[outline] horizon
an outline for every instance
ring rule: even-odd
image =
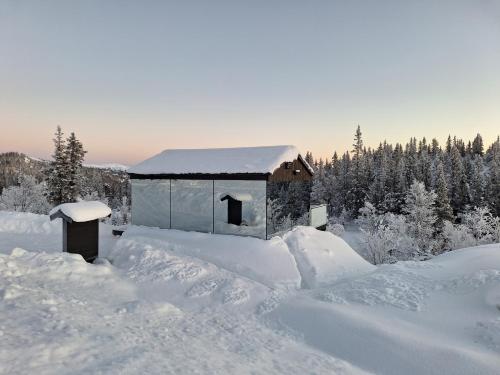
[[[487,146],[498,137],[500,122],[500,4],[490,1],[424,1],[417,4],[386,0],[382,2],[294,2],[252,5],[240,2],[185,3],[153,2],[142,4],[127,1],[49,2],[0,2],[0,86],[0,122],[2,129],[0,152],[17,151],[38,158],[49,158],[52,152],[52,135],[59,124],[67,135],[74,131],[87,150],[86,163],[117,163],[132,165],[168,148],[205,148],[294,144],[304,153],[309,150],[317,159],[350,150],[357,123],[361,125],[365,144],[373,148],[383,141],[405,143],[410,137],[436,139],[442,144],[449,134],[468,140],[480,132]]]
[[[372,145],[367,145],[364,139],[363,129],[361,128],[363,141],[365,148],[375,150],[381,144],[385,142],[393,146],[400,143],[403,147],[409,142],[411,138],[416,138],[417,141],[421,141],[425,138],[429,145],[434,138],[438,141],[439,146],[444,150],[448,136],[464,141],[465,145],[472,141],[478,134],[482,136],[485,151],[495,142],[500,138],[500,134],[490,140],[486,140],[481,133],[476,133],[472,138],[464,138],[451,134],[447,135],[444,139],[438,139],[435,137],[424,136],[419,138],[411,136],[407,139],[402,141],[390,142],[385,139],[378,142]],[[84,162],[84,166],[95,166],[112,165],[114,164],[129,167],[133,166],[166,150],[176,150],[175,148],[169,148],[160,150],[132,163],[125,163],[121,161],[105,160],[94,161],[85,159]],[[307,148],[303,150],[299,148],[300,153],[304,157],[307,152],[311,152],[315,161],[324,160],[331,160],[335,151],[340,158],[345,152],[352,153],[352,145],[343,150],[334,150],[329,154],[325,156],[322,155],[318,156],[313,152]],[[0,153],[17,152],[25,155],[35,160],[50,161],[53,149],[50,149],[46,156],[33,155],[22,151],[23,150],[0,150]],[[179,148],[177,150],[231,148],[284,146],[282,145],[274,145],[238,146],[228,147],[184,148]],[[352,142],[354,139],[354,131],[353,133]],[[85,144],[83,144],[85,151],[86,149]],[[78,134],[74,134],[78,137]]]

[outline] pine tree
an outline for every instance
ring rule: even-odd
[[[439,161],[437,168],[436,194],[435,209],[437,219],[436,223],[438,228],[442,228],[445,221],[453,222],[453,212],[448,194],[448,190],[446,181],[446,177],[444,171],[443,163]]]
[[[500,217],[500,153],[495,153],[489,165],[489,173],[487,187],[487,196],[488,204],[493,214]]]
[[[52,204],[57,205],[67,201],[68,191],[67,187],[69,176],[69,171],[68,156],[66,150],[66,144],[63,138],[63,133],[60,126],[58,126],[53,140],[54,144],[54,152],[52,156],[53,159],[49,167],[47,181],[47,188],[49,192],[49,199]]]
[[[472,160],[469,161],[469,169],[468,178],[470,190],[470,202],[473,207],[484,207],[484,182],[483,169],[484,169],[482,156],[479,154],[475,154]]]
[[[407,215],[407,220],[410,236],[414,239],[418,255],[426,255],[432,252],[434,245],[434,225],[437,219],[434,206],[436,197],[436,193],[426,191],[424,184],[415,180],[409,190],[406,196],[405,201],[404,211]]]
[[[67,188],[65,198],[66,201],[70,202],[74,202],[78,197],[80,193],[80,182],[81,178],[80,173],[86,151],[83,148],[82,143],[78,140],[73,132],[72,132],[68,138],[66,144],[66,149],[65,151],[68,164],[68,169]]]
[[[476,155],[484,156],[483,155],[484,151],[483,142],[481,135],[478,133],[473,141],[472,146],[472,152]]]
[[[453,146],[451,150],[450,160],[451,166],[450,184],[451,204],[453,209],[455,213],[463,212],[469,202],[468,186],[467,181],[465,170],[460,152],[456,146]]]
[[[363,207],[366,196],[366,185],[364,185],[366,173],[364,169],[365,165],[364,161],[365,150],[363,146],[362,135],[359,124],[358,126],[355,135],[352,153],[353,154],[351,162],[351,187],[349,191],[349,205],[354,216],[357,217],[360,208]]]

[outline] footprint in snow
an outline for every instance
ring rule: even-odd
[[[187,291],[186,295],[189,297],[199,297],[206,296],[212,294],[216,290],[224,283],[224,279],[208,279],[194,285]]]

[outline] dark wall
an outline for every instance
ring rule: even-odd
[[[99,222],[96,220],[85,222],[75,222],[69,223],[65,220],[63,220],[63,251],[82,255],[85,260],[91,262],[97,258],[98,254]]]
[[[297,181],[312,181],[313,176],[308,170],[306,166],[299,157],[292,162],[285,162],[281,164],[279,168],[278,168],[269,176],[268,181],[276,182]],[[301,171],[298,173],[295,171]]]

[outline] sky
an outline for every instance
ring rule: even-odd
[[[304,153],[309,150],[317,157],[330,157],[334,150],[342,152],[351,148],[355,127],[360,124],[366,146],[376,146],[380,141],[405,142],[411,136],[433,138],[444,141],[449,133],[471,140],[479,131],[487,143],[493,141],[500,132],[500,0],[344,1],[260,1],[125,1],[34,1],[0,0],[0,151],[19,151],[35,157],[48,158],[52,151],[51,139],[58,124],[68,134],[75,131],[87,150],[86,162],[118,162],[131,165],[166,148],[232,147],[283,144],[295,144]]]

